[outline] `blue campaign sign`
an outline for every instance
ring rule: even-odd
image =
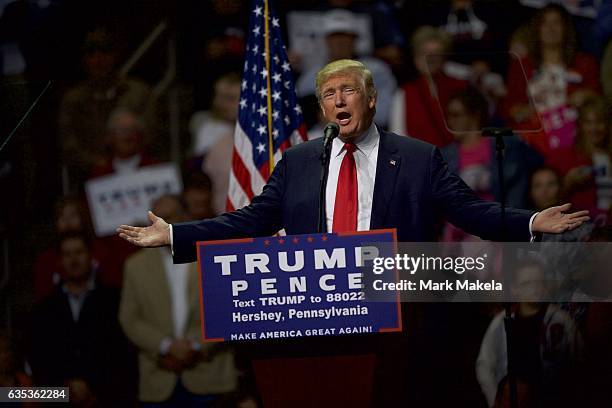
[[[198,242],[198,264],[200,273],[202,332],[204,341],[260,340],[311,336],[402,331],[399,298],[392,302],[366,302],[363,297],[363,266],[371,262],[374,257],[395,255],[384,251],[392,251],[393,245],[374,246],[379,243],[396,243],[395,230],[376,230],[345,234],[317,234],[218,241]],[[396,276],[387,276],[387,280],[394,280]]]

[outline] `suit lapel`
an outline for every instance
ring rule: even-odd
[[[397,153],[397,148],[393,143],[388,133],[379,129],[380,137],[380,141],[377,162],[376,178],[374,187],[370,229],[376,229],[382,227],[389,203],[392,197],[396,180],[401,163],[401,158]]]

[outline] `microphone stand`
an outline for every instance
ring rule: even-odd
[[[505,145],[504,140],[504,136],[513,136],[513,131],[509,128],[504,128],[488,127],[482,129],[483,136],[495,138],[496,158],[498,169],[498,175],[500,186],[500,194],[501,230],[502,242],[507,242],[506,196],[506,191],[503,162]],[[512,304],[505,301],[504,306],[505,311],[504,326],[506,335],[507,351],[507,375],[509,387],[509,402],[511,408],[518,408],[518,403],[517,384],[515,374],[515,365],[513,329]]]
[[[320,158],[322,165],[320,183],[319,200],[318,219],[317,232],[322,234],[325,230],[326,214],[325,206],[326,208],[326,188],[329,169],[329,165],[333,138],[329,138],[325,137],[323,148]]]

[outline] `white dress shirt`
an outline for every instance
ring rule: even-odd
[[[378,152],[380,136],[376,127],[373,123],[366,132],[355,141],[356,150],[353,154],[355,159],[357,174],[358,197],[357,228],[358,231],[365,231],[370,229],[370,225]],[[329,171],[326,189],[326,213],[327,231],[332,232],[334,210],[335,206],[335,200],[341,164],[346,152],[343,142],[338,138],[333,140],[330,158]]]
[[[189,311],[188,300],[188,277],[190,264],[174,264],[171,253],[166,248],[162,248],[164,267],[169,289],[169,293],[171,301],[172,317],[174,328],[174,338],[182,338],[184,335]]]

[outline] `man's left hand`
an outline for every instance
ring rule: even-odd
[[[570,208],[572,204],[568,203],[560,206],[554,206],[540,212],[535,218],[532,225],[532,232],[547,233],[562,233],[566,231],[572,230],[590,220],[589,212],[585,210],[571,213],[566,213]]]

